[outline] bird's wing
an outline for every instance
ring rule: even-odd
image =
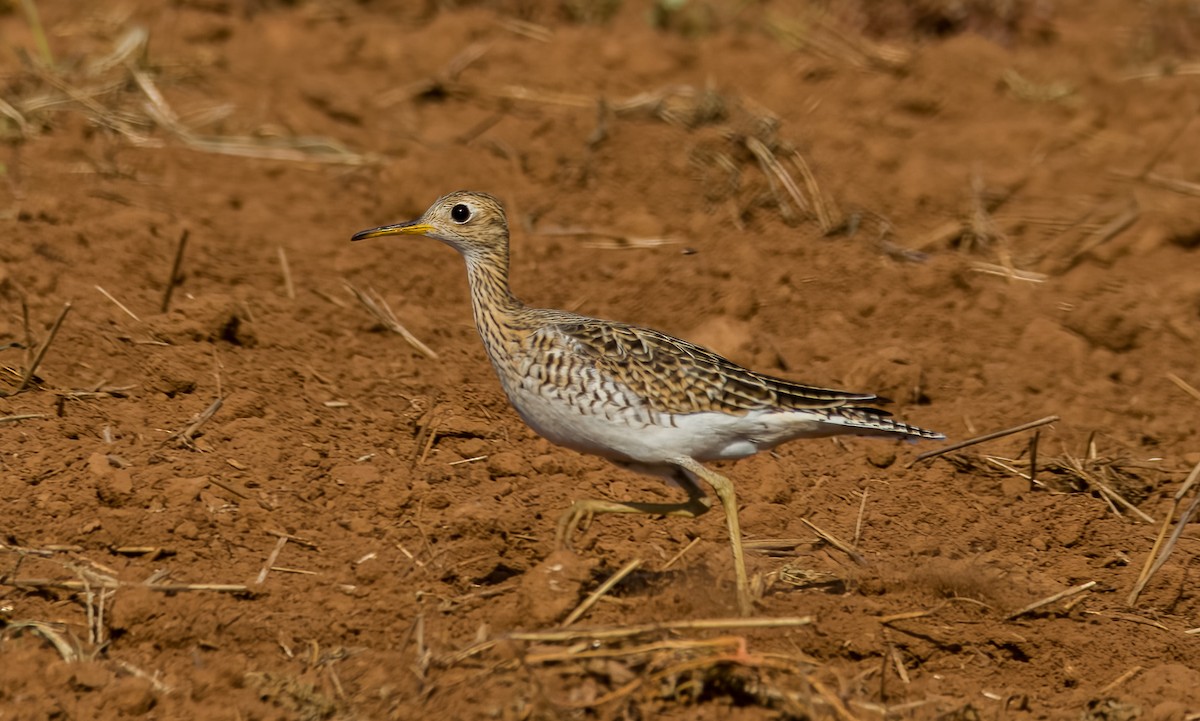
[[[602,374],[613,378],[647,401],[656,410],[675,413],[720,412],[744,412],[772,408],[795,410],[824,410],[880,400],[877,396],[809,386],[752,372],[704,348],[648,328],[588,319],[563,319],[538,331],[531,340],[542,347],[557,346],[564,355],[592,365]]]

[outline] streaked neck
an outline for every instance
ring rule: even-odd
[[[507,252],[493,251],[483,254],[465,254],[473,313],[477,328],[485,343],[491,347],[511,330],[510,322],[514,314],[525,308],[524,304],[511,293],[509,286],[509,264]]]

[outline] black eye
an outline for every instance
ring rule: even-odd
[[[457,223],[465,223],[471,216],[470,208],[464,204],[456,204],[451,210],[451,218]]]

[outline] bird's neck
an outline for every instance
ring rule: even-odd
[[[489,350],[501,347],[513,332],[513,320],[526,306],[511,293],[509,286],[509,261],[507,252],[493,251],[484,254],[465,254],[472,306],[476,327]]]

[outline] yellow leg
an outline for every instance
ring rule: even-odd
[[[693,518],[707,512],[711,507],[711,501],[705,497],[703,492],[690,477],[678,473],[678,479],[688,495],[688,501],[677,503],[640,502],[621,502],[602,500],[576,500],[558,520],[556,538],[556,546],[561,549],[567,548],[571,537],[583,521],[589,522],[595,514],[608,513],[630,513]]]
[[[723,507],[726,517],[734,563],[736,577],[738,608],[742,616],[750,616],[753,610],[743,553],[736,497],[733,485],[730,480],[690,458],[681,458],[674,463],[690,474],[703,480],[712,486]]]

